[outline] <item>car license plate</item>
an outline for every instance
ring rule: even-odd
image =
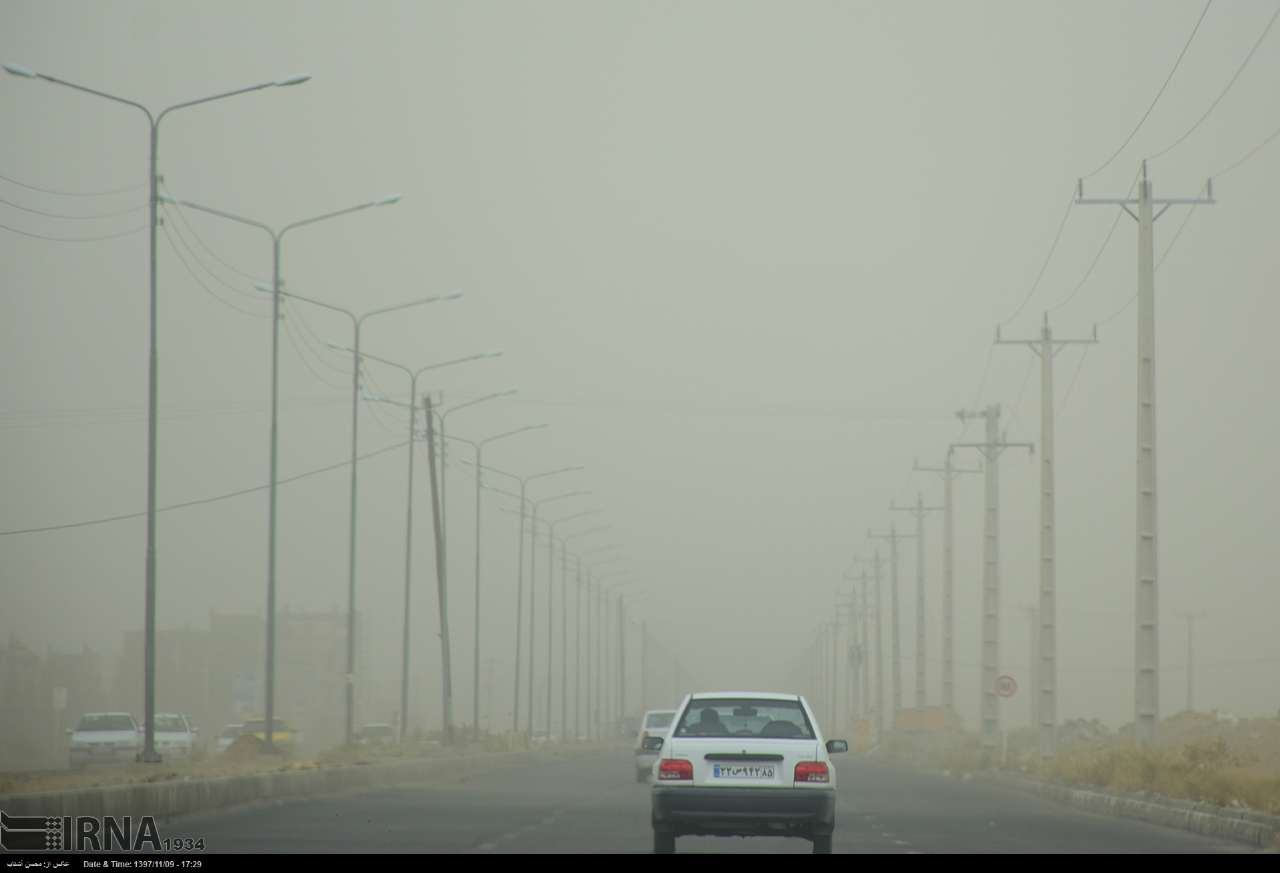
[[[775,775],[775,768],[771,765],[718,765],[714,766],[713,774],[715,778],[728,779],[773,779]]]

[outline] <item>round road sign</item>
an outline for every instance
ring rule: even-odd
[[[1017,684],[1015,680],[1012,676],[1006,674],[997,678],[995,686],[996,693],[1002,697],[1009,698],[1014,696],[1017,691]]]

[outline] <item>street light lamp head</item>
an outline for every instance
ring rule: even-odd
[[[401,194],[393,194],[374,201],[373,205],[378,206],[394,205],[399,202],[401,198]]]
[[[273,83],[275,87],[287,87],[304,83],[313,78],[309,75],[303,74],[293,76],[277,81]]]
[[[21,66],[8,64],[3,64],[4,70],[12,75],[27,78],[36,78],[37,74],[33,71]]]
[[[256,290],[266,293],[274,293],[274,288],[270,283],[262,282],[256,282],[254,286]]]
[[[464,295],[464,293],[460,291],[455,291],[443,296],[441,299],[446,300],[454,300],[462,298]]]
[[[157,200],[162,203],[176,205],[180,203],[178,199],[169,194],[163,192],[157,193]]]

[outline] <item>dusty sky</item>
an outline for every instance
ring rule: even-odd
[[[162,125],[160,169],[172,194],[279,225],[398,191],[403,202],[297,231],[284,245],[288,288],[360,311],[458,289],[466,298],[367,322],[365,349],[413,367],[496,348],[505,356],[438,372],[446,404],[516,387],[521,394],[452,416],[449,431],[473,439],[534,423],[551,427],[489,446],[485,461],[523,474],[578,463],[588,470],[537,486],[539,496],[586,487],[590,499],[553,505],[557,514],[598,507],[611,531],[576,543],[622,545],[637,616],[701,687],[790,683],[854,556],[873,554],[865,530],[910,525],[889,503],[942,497],[937,478],[911,472],[913,458],[934,465],[961,432],[957,408],[1001,401],[1011,439],[1039,440],[1038,377],[1027,349],[990,346],[996,323],[1010,336],[1033,336],[1045,310],[1073,294],[1115,221],[1110,208],[1077,207],[1025,308],[1076,181],[1112,155],[1152,101],[1201,11],[1202,2],[1010,2],[80,3],[0,3],[0,59],[158,107],[300,72],[314,79],[172,114]],[[105,236],[143,226],[147,134],[139,112],[51,84],[0,77],[0,307],[6,375],[0,386],[0,531],[81,521],[145,508],[147,235],[74,243],[29,238]],[[1216,179],[1217,206],[1196,209],[1157,276],[1163,711],[1185,704],[1185,611],[1197,611],[1197,706],[1267,714],[1280,708],[1277,565],[1274,380],[1280,143]],[[1135,226],[1123,216],[1088,279],[1051,317],[1060,336],[1086,336],[1098,322],[1101,345],[1057,357],[1061,714],[1122,722],[1132,718],[1135,311],[1117,312],[1135,289]],[[269,278],[270,251],[264,236],[197,213],[168,213],[160,242],[160,503],[170,505],[267,481],[269,319],[251,278]],[[43,649],[111,648],[142,620],[144,524],[132,521],[0,539],[0,631]],[[253,611],[264,605],[266,498],[263,492],[160,516],[159,624],[203,626],[210,611]],[[349,359],[323,346],[350,342],[345,320],[290,304],[281,355],[281,475],[341,462],[349,452]],[[1215,2],[1166,92],[1127,150],[1085,184],[1087,195],[1124,194],[1142,160],[1177,139],[1218,96],[1273,15],[1275,2]],[[1280,33],[1274,32],[1195,134],[1150,165],[1157,196],[1189,196],[1277,129]],[[339,470],[280,488],[280,604],[325,610],[345,604],[348,478]],[[359,597],[375,628],[368,676],[395,679],[402,577],[405,450],[401,449],[361,464]],[[1003,669],[1024,678],[1037,560],[1037,462],[1011,450],[1002,461]],[[981,479],[957,484],[957,683],[962,714],[977,712]],[[501,689],[511,654],[516,523],[490,495],[483,508],[485,626]],[[460,705],[469,707],[474,503],[467,469],[450,470],[450,549]],[[415,594],[421,675],[434,677],[436,617],[424,474],[420,478]],[[937,700],[941,523],[928,528],[929,699]],[[365,404],[360,445],[371,451],[404,439],[403,411]],[[906,546],[903,567],[904,650],[914,630],[914,549]],[[372,392],[405,397],[404,376],[371,364]],[[1188,214],[1175,207],[1156,226],[1158,258]],[[68,198],[19,186],[42,188],[112,195]],[[1008,706],[1009,719],[1025,719],[1025,695]]]

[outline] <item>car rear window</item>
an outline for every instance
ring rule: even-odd
[[[648,715],[645,724],[645,728],[660,728],[669,726],[674,717],[675,712],[665,712],[663,713],[652,713]]]
[[[76,731],[135,731],[137,727],[129,715],[113,714],[83,715],[77,726]]]
[[[680,737],[751,737],[765,739],[815,739],[815,734],[805,712],[798,701],[763,699],[697,699],[690,702],[684,712],[674,735]]]

